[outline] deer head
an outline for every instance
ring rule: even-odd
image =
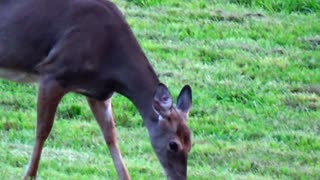
[[[176,106],[173,105],[173,101],[170,93],[167,88],[164,84],[160,84],[157,88],[154,94],[153,103],[153,107],[158,116],[157,125],[151,134],[151,141],[154,149],[169,179],[180,180],[186,179],[187,171],[187,160],[188,154],[191,148],[191,138],[190,131],[186,124],[189,110],[190,110],[192,102],[192,94],[190,86],[187,85],[183,87],[178,97]]]

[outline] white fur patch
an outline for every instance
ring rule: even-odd
[[[106,117],[108,121],[112,121],[113,117],[112,112],[112,108],[111,103],[109,103],[107,104],[106,113]]]
[[[29,83],[38,82],[39,78],[37,75],[24,72],[13,70],[0,68],[0,78],[6,79],[17,82],[22,82]]]
[[[159,122],[160,121],[162,121],[166,119],[164,118],[160,115],[158,117]]]

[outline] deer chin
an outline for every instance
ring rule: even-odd
[[[176,161],[172,163],[168,162],[169,163],[162,163],[163,168],[165,172],[166,176],[168,180],[186,180],[187,174],[187,168],[186,164],[181,164],[176,162],[178,161]]]
[[[180,172],[178,172],[173,169],[166,169],[165,167],[165,171],[167,179],[168,180],[186,180],[186,171],[184,172],[178,173]]]

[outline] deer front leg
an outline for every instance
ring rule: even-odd
[[[99,125],[104,136],[105,140],[107,144],[113,160],[119,179],[124,180],[130,180],[130,176],[129,175],[126,167],[122,159],[122,157],[119,149],[117,144],[116,135],[115,124],[113,119],[111,103],[111,98],[104,102],[98,101],[92,99],[88,99],[88,102],[91,109]]]
[[[64,94],[66,93],[64,89],[58,85],[56,81],[49,78],[42,78],[40,81],[38,98],[37,111],[37,120],[36,135],[36,139],[31,159],[25,175],[23,179],[34,179],[36,178],[39,161],[41,157],[41,153],[45,142],[52,128],[53,123],[56,110],[59,103]]]

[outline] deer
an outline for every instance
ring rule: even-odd
[[[63,97],[68,93],[75,93],[85,96],[89,106],[99,126],[110,153],[119,179],[124,180],[131,179],[124,162],[118,144],[111,102],[113,94],[117,93],[126,97],[134,104],[142,118],[150,139],[152,147],[163,169],[167,179],[178,180],[187,179],[187,165],[188,155],[191,149],[191,132],[187,124],[188,115],[192,104],[192,91],[190,85],[185,85],[179,93],[176,104],[173,103],[173,99],[166,85],[162,83],[147,58],[123,14],[113,2],[106,0],[1,0],[0,5],[0,78],[22,83],[38,83],[36,135],[31,157],[25,173],[22,179],[36,179],[41,155],[45,142],[51,131],[58,105]]]

